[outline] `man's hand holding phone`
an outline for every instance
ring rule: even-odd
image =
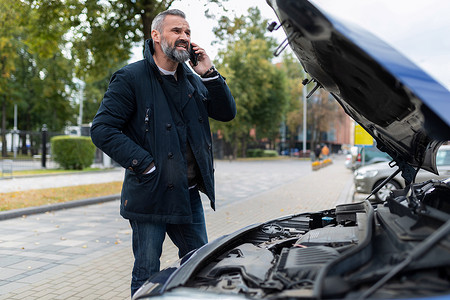
[[[201,76],[207,72],[213,65],[209,57],[203,48],[201,48],[195,43],[191,43],[190,48],[190,64],[194,71]]]
[[[192,43],[189,51],[190,57],[190,61],[192,64],[192,66],[197,66],[198,64],[198,55],[195,51],[192,46]]]

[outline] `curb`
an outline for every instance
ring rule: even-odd
[[[95,204],[121,199],[119,194],[114,195],[104,196],[92,198],[77,200],[70,201],[66,202],[47,205],[43,206],[33,207],[4,211],[0,212],[0,221],[34,214],[45,213],[51,211],[59,210],[77,207]]]

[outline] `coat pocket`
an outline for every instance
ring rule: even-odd
[[[155,205],[157,201],[155,193],[157,185],[158,177],[158,167],[156,170],[148,174],[138,174],[130,170],[126,170],[126,172],[122,192],[122,203],[123,209],[130,212],[141,213],[145,214],[150,212]]]

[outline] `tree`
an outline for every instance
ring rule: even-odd
[[[11,94],[12,84],[9,79],[16,68],[14,62],[17,56],[17,39],[22,30],[19,11],[23,6],[21,2],[17,1],[0,1],[0,96],[2,116],[1,121],[2,151],[2,155],[3,157],[7,156],[6,149],[6,136],[7,118],[6,113],[7,109],[11,104]]]
[[[326,134],[332,127],[336,118],[342,117],[338,112],[338,105],[336,101],[330,97],[329,93],[321,89],[313,94],[307,101],[307,126],[311,135],[310,144],[310,149],[314,149],[314,146],[327,140]],[[287,80],[290,93],[290,102],[286,118],[286,123],[289,131],[290,141],[290,147],[292,147],[295,140],[296,134],[303,123],[303,105],[302,96],[303,90],[302,79],[303,73],[301,65],[295,57],[290,53],[286,53],[283,58],[283,62],[282,66],[286,73],[288,78]],[[313,89],[312,85],[307,87]]]
[[[319,89],[308,101],[308,126],[311,132],[310,149],[314,149],[314,145],[316,145],[326,140],[327,138],[325,134],[332,126],[334,121],[337,116],[337,109],[338,105],[336,101],[332,98],[331,98],[329,93],[322,89]]]
[[[19,120],[21,130],[33,130],[40,129],[43,124],[47,124],[49,130],[58,131],[62,129],[73,114],[70,100],[73,89],[72,77],[74,69],[73,62],[64,55],[64,46],[67,42],[66,34],[71,27],[70,16],[72,11],[66,8],[63,1],[29,1],[26,5],[27,9],[22,17],[24,24],[24,29],[22,33],[22,43],[18,49],[18,59],[16,71],[10,81],[15,82],[17,90],[15,102],[19,104],[20,110]]]
[[[302,67],[298,61],[291,52],[284,52],[281,66],[286,74],[286,79],[289,92],[289,103],[285,119],[286,125],[288,132],[287,136],[289,137],[289,148],[293,148],[299,130],[303,123],[303,85],[301,84],[302,80]]]
[[[70,99],[72,84],[73,64],[64,54],[63,46],[66,42],[66,34],[71,27],[69,19],[71,11],[66,8],[63,1],[49,1],[25,0],[21,1],[0,1],[0,13],[2,25],[0,31],[1,75],[0,98],[2,102],[2,155],[7,156],[5,136],[7,125],[13,123],[13,106],[17,105],[19,114],[18,127],[22,130],[33,130],[40,129],[43,123],[47,123],[50,130],[61,130],[73,114]],[[25,145],[25,135],[21,134],[22,144]]]
[[[278,133],[280,123],[284,115],[287,105],[287,87],[284,73],[271,62],[273,50],[276,44],[274,39],[265,36],[267,20],[262,20],[259,8],[249,8],[247,16],[236,17],[232,20],[226,17],[221,18],[218,25],[213,31],[220,41],[227,41],[226,47],[219,52],[216,64],[226,78],[231,91],[236,100],[238,113],[236,119],[228,123],[211,122],[214,130],[220,130],[226,140],[234,145],[233,155],[237,156],[239,147],[241,155],[245,156],[247,145],[251,140],[249,134],[251,129],[256,129],[257,139],[266,138],[272,141]]]

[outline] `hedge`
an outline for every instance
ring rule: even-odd
[[[248,149],[247,152],[247,157],[277,157],[278,155],[276,151],[274,150],[255,149]]]
[[[265,150],[261,149],[248,149],[247,152],[247,157],[262,157],[263,155],[263,151]]]
[[[277,151],[275,150],[264,150],[263,155],[263,157],[277,157],[278,155]]]
[[[92,142],[90,137],[80,136],[57,136],[52,138],[51,137],[51,142],[52,156],[55,162],[59,163],[60,166],[65,169],[80,170],[90,166],[93,162],[96,148]]]

